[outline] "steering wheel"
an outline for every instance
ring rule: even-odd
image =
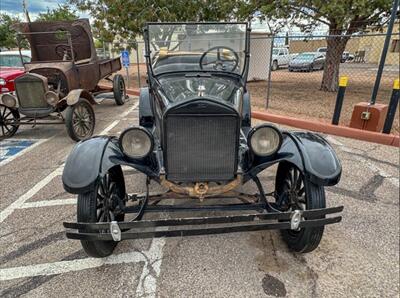
[[[199,61],[200,69],[204,71],[204,66],[214,64],[213,66],[214,70],[227,71],[233,72],[238,67],[239,59],[237,52],[230,48],[225,46],[216,46],[209,49],[203,53]],[[205,57],[209,54],[216,51],[216,59],[209,61],[204,62]]]
[[[71,47],[68,45],[64,44],[60,44],[55,47],[55,52],[58,57],[64,60],[68,59],[69,60],[73,59],[72,58],[72,54]],[[77,55],[74,49],[74,56],[76,59]]]

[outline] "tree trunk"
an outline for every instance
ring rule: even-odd
[[[334,92],[338,90],[338,86],[339,70],[341,58],[349,38],[348,36],[340,37],[342,36],[329,36],[327,40],[327,49],[326,58],[323,75],[322,81],[320,89],[324,91]]]

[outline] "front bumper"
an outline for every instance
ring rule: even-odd
[[[338,213],[343,210],[343,206],[337,207],[300,211],[261,213],[239,215],[208,217],[178,218],[174,219],[147,220],[130,222],[92,223],[74,223],[64,222],[64,227],[68,229],[66,233],[67,238],[72,239],[95,241],[119,241],[129,239],[186,236],[229,233],[233,232],[254,231],[277,229],[294,230],[298,230],[302,228],[317,227],[340,222],[342,217],[336,215],[332,217],[325,218],[325,215]]]

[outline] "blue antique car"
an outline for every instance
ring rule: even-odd
[[[118,136],[99,136],[77,143],[66,161],[62,179],[65,190],[78,195],[77,222],[65,224],[68,238],[80,240],[87,254],[96,258],[110,255],[119,241],[126,239],[196,235],[275,229],[280,229],[289,248],[297,252],[310,252],[320,244],[325,225],[342,221],[339,215],[328,216],[342,211],[343,206],[326,208],[324,187],[337,184],[341,175],[341,165],[334,151],[324,138],[312,133],[284,131],[269,123],[251,126],[250,96],[246,86],[250,55],[250,29],[246,23],[148,23],[145,29],[146,53],[149,86],[141,89],[139,101],[139,123],[134,123]],[[130,167],[146,175],[146,192],[142,194],[126,194],[124,175],[122,165]],[[143,216],[148,212],[206,211],[236,211],[220,216],[168,218],[144,221]],[[263,170],[278,163],[274,190],[266,191],[258,176]],[[240,186],[252,180],[259,190],[254,194],[239,192]],[[149,192],[149,181],[154,181],[167,188],[166,192],[155,194]],[[193,205],[166,204],[164,200],[172,198],[190,198]],[[124,221],[127,213],[134,213],[132,220]]]

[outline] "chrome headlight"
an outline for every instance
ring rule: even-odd
[[[10,108],[12,108],[16,107],[17,101],[15,97],[11,94],[7,93],[3,94],[2,94],[0,98],[2,103],[6,106]]]
[[[131,158],[138,159],[146,157],[152,150],[154,145],[152,136],[149,131],[142,127],[131,127],[122,132],[120,136],[119,141],[122,152],[126,155]]]
[[[248,144],[251,149],[256,155],[261,156],[269,156],[277,152],[281,146],[282,142],[282,135],[280,131],[274,126],[269,124],[264,124],[254,128],[249,134],[248,139]]]
[[[0,85],[2,86],[6,85],[6,80],[2,78],[0,78]]]
[[[44,96],[45,96],[45,99],[49,105],[54,106],[56,106],[59,100],[59,98],[58,94],[52,91],[47,91]]]

